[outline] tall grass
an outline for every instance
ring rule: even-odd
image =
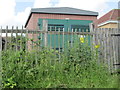
[[[59,52],[55,50],[51,49],[44,48],[39,51],[38,50],[26,51],[18,51],[14,52],[10,50],[4,51],[2,53],[3,71],[2,69],[3,77],[3,88],[117,88],[117,77],[116,75],[112,75],[109,73],[107,68],[101,64],[96,62],[98,57],[97,56],[97,52],[93,50],[91,50],[91,47],[84,42],[76,43],[76,41],[72,48],[70,45],[69,48],[63,52]],[[60,54],[60,58],[59,56]]]

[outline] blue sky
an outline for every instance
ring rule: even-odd
[[[20,0],[16,0],[16,9],[15,9],[17,14],[17,12],[25,11],[23,10],[27,7],[33,7],[34,1],[35,0],[25,1],[27,2]],[[105,3],[109,5],[109,9],[106,9],[105,12],[109,11],[109,10],[118,8],[118,4],[119,3],[115,2],[111,1],[113,2],[107,2]],[[58,0],[51,0],[51,2],[50,2],[52,6],[53,6],[59,2]]]
[[[25,8],[28,7],[32,7],[33,6],[33,2],[17,2],[16,5],[15,11],[16,13],[24,11]]]
[[[16,0],[16,10],[15,8],[16,13],[18,12],[25,11],[23,10],[27,7],[33,7],[34,3],[34,0]],[[54,6],[59,3],[59,0],[51,0],[50,2],[51,6]]]
[[[16,0],[16,12],[25,11],[23,10],[27,7],[33,7],[34,1],[35,0]],[[118,3],[116,3],[120,0],[113,1],[115,0],[111,1],[107,1],[106,3],[109,7],[109,9],[104,10],[107,11],[109,10],[118,8]],[[59,0],[51,0],[50,3],[53,7],[54,6],[58,3],[59,3]],[[86,3],[87,3],[87,2],[86,1]]]
[[[116,2],[106,2],[106,3],[109,7],[103,11],[104,14],[103,15],[113,9],[118,9],[118,3]],[[100,18],[102,16],[101,14]],[[100,11],[99,13],[101,13]]]
[[[99,13],[99,17],[98,18],[105,14],[106,13],[113,9],[117,9],[118,7],[118,1],[120,0],[0,0],[0,12],[5,12],[1,14],[0,15],[0,26],[8,25],[12,26],[10,25],[18,25],[16,26],[24,25],[29,15],[31,7],[32,8],[36,8],[53,7],[70,7],[86,10],[95,11]],[[4,5],[7,4],[6,6]]]

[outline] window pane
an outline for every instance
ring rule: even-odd
[[[58,30],[63,31],[64,25],[53,24],[49,24],[48,27],[48,31],[60,31]]]

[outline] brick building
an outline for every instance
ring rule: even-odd
[[[25,27],[26,29],[30,30],[34,30],[38,28],[38,26],[41,31],[42,29],[42,24],[43,24],[42,22],[44,19],[48,21],[48,31],[50,27],[52,27],[52,31],[54,31],[56,26],[56,28],[61,28],[61,30],[62,32],[64,28],[64,31],[68,31],[68,27],[71,31],[71,29],[77,29],[78,32],[81,29],[89,29],[89,24],[97,20],[98,13],[96,12],[83,10],[74,8],[66,7],[55,7],[53,8],[35,8],[31,9],[30,15],[29,16],[26,22]],[[29,38],[33,37],[30,34],[29,33]],[[35,36],[34,34],[34,38],[37,38],[36,34]]]
[[[38,19],[62,19],[64,20],[68,18],[71,20],[83,20],[96,21],[97,19],[98,13],[96,12],[83,10],[74,8],[64,7],[59,7],[57,8],[35,8],[31,9],[31,11],[26,23],[25,26],[26,29],[36,29],[36,28],[38,24]]]
[[[110,11],[98,19],[97,24],[98,24],[98,28],[118,28],[118,20],[120,20],[120,9],[114,9]]]

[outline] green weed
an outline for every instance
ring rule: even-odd
[[[96,51],[92,50],[90,45],[86,44],[83,40],[81,44],[81,42],[77,43],[76,41],[73,46],[74,47],[70,47],[69,45],[68,49],[63,52],[59,52],[55,50],[51,49],[44,48],[39,51],[38,50],[26,51],[18,51],[14,52],[11,50],[3,51],[2,54],[2,58],[3,68],[2,72],[3,76],[3,88],[117,88],[117,75],[111,75],[106,67],[99,63],[98,65],[97,61],[98,57],[97,56]],[[58,56],[59,54],[60,56],[60,57]]]

